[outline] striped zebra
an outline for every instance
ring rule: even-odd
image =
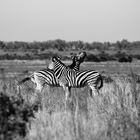
[[[58,87],[60,86],[58,80],[55,75],[53,70],[52,70],[48,68],[46,69],[33,72],[30,76],[29,76],[20,81],[19,84],[20,85],[29,80],[31,80],[36,86],[36,90],[40,92],[41,92],[43,88],[45,85],[54,87]],[[65,67],[68,69],[73,69],[74,71],[78,71],[81,63],[83,62],[86,56],[86,52],[81,52],[77,55],[73,56],[72,60],[72,64],[68,66]],[[70,91],[70,88],[69,89]]]
[[[66,93],[66,102],[70,94],[69,88],[73,87],[75,88],[79,88],[87,86],[89,86],[92,92],[90,95],[92,96],[93,94],[97,94],[100,92],[98,91],[103,85],[103,81],[102,77],[97,71],[93,70],[73,71],[75,70],[69,69],[68,69],[66,65],[60,61],[57,57],[53,57],[52,59],[52,63],[49,64],[49,68],[54,70],[54,73],[56,77],[57,78],[59,83],[63,88]]]

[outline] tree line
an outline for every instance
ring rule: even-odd
[[[132,61],[132,58],[140,59],[139,51],[138,54],[128,54],[122,51],[124,50],[128,50],[130,51],[136,49],[136,50],[140,48],[140,41],[129,42],[128,40],[124,39],[120,41],[116,41],[115,43],[109,42],[94,42],[90,43],[81,41],[67,41],[58,39],[56,40],[51,40],[40,42],[35,42],[37,41],[31,42],[26,42],[18,41],[8,42],[0,41],[0,50],[1,50],[5,53],[1,54],[3,53],[0,54],[0,59],[46,59],[50,57],[52,55],[54,55],[53,51],[55,50],[60,52],[67,51],[89,51],[93,52],[96,51],[100,52],[97,54],[91,53],[92,54],[89,53],[87,60],[89,61],[93,61],[97,62],[102,61],[115,60],[127,62],[127,61],[130,62]],[[117,53],[113,54],[109,54],[105,52],[108,51],[110,51],[109,50]],[[21,55],[20,55],[16,52],[22,52],[25,54]],[[61,56],[65,59],[68,58],[65,56]],[[12,52],[12,54],[8,53],[11,52]]]
[[[132,49],[136,48],[140,46],[140,41],[138,41],[130,42],[125,39],[118,41],[114,43],[108,42],[100,43],[102,42],[94,42],[90,43],[81,41],[70,41],[68,42],[64,40],[56,39],[58,40],[51,40],[40,42],[35,42],[37,41],[31,42],[26,42],[18,41],[8,42],[0,41],[0,49],[7,50],[22,50],[22,51],[38,49],[38,50],[53,49],[57,49],[58,51],[73,50],[92,50],[96,49],[100,50],[117,49],[121,50],[124,49]]]

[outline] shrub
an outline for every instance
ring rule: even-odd
[[[119,58],[118,61],[121,62],[130,62],[131,64],[132,60],[132,57],[130,56],[123,56]]]
[[[88,54],[87,57],[86,61],[87,59],[87,61],[96,62],[100,62],[100,59],[96,56],[93,54]]]
[[[19,98],[15,98],[14,96],[10,97],[2,93],[0,93],[0,139],[3,140],[9,140],[14,139],[15,136],[20,136],[25,137],[27,131],[26,124],[29,120],[30,117],[34,117],[33,110],[34,110],[33,107],[28,107],[30,106],[25,105],[23,100]]]

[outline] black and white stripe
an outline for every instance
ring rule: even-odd
[[[49,66],[49,68],[54,70],[54,73],[56,77],[57,78],[59,83],[64,89],[65,90],[68,88],[66,87],[82,88],[80,87],[89,86],[91,89],[93,94],[98,94],[98,90],[103,86],[103,82],[102,77],[97,71],[93,70],[76,71],[69,69],[68,69],[66,65],[60,61],[57,57],[53,57],[52,59],[52,63]],[[70,94],[68,90],[66,92],[66,96],[68,96],[68,94]],[[100,81],[100,85],[98,87],[98,85]],[[66,98],[67,101],[67,97]]]
[[[25,82],[29,80],[30,80],[34,83],[36,84],[36,90],[40,91],[40,93],[42,89],[45,85],[55,87],[60,86],[60,84],[54,73],[54,71],[48,68],[43,70],[33,72],[33,74],[28,77],[24,78],[23,80],[19,82],[20,85]],[[86,56],[86,53],[84,52],[80,52],[82,53],[78,53],[80,54],[75,56],[72,58],[72,64],[68,66],[65,67],[68,69],[73,69],[74,71],[78,71],[81,63],[83,62]]]

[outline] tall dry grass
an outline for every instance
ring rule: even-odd
[[[135,139],[140,139],[140,133],[139,135],[140,130],[139,109],[139,95],[140,87],[135,81],[133,74],[132,73],[131,77],[126,77],[120,76],[113,78],[113,82],[109,83],[104,83],[104,87],[100,90],[100,95],[92,98],[89,95],[89,89],[87,88],[77,89],[73,89],[72,94],[72,99],[69,103],[69,108],[65,111],[64,102],[65,102],[64,97],[64,93],[62,89],[54,88],[49,91],[46,89],[43,90],[41,97],[42,108],[35,114],[36,118],[31,122],[31,128],[27,137],[32,140],[39,139],[44,140],[48,139],[66,140],[64,139],[77,140],[99,140],[103,139],[118,140],[122,139],[122,140],[126,139],[130,140]]]

